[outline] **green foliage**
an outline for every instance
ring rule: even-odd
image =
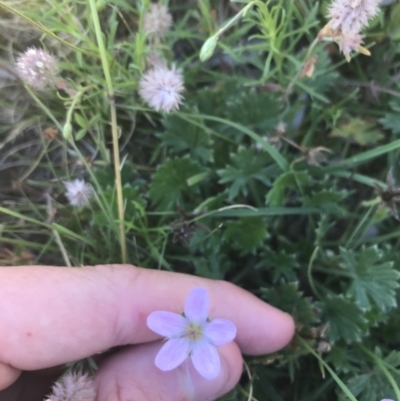
[[[380,366],[365,366],[363,370],[366,372],[352,377],[348,382],[349,388],[359,401],[372,401],[379,400],[390,397],[390,399],[395,399],[396,397],[395,393],[386,376]],[[400,352],[396,351],[392,351],[389,355],[382,360],[382,362],[387,369],[389,369],[390,374],[393,374],[393,378],[398,387],[400,384],[400,372],[396,368],[400,368]]]
[[[150,188],[150,198],[161,208],[169,207],[175,204],[183,201],[183,194],[189,190],[187,180],[192,176],[201,172],[200,166],[196,163],[186,158],[180,158],[178,159],[172,159],[167,161],[159,167],[154,175]]]
[[[273,283],[277,283],[280,279],[284,279],[289,282],[294,282],[297,278],[297,274],[296,270],[300,267],[295,254],[289,254],[286,250],[274,251],[269,249],[263,252],[260,262],[255,267],[265,269],[271,272],[272,278]]]
[[[398,281],[400,277],[400,273],[393,268],[393,262],[382,262],[383,252],[376,247],[362,248],[358,253],[344,249],[339,250],[342,260],[341,267],[350,273],[352,278],[351,284],[348,290],[348,295],[353,297],[358,306],[365,310],[371,309],[373,303],[380,309],[384,311],[397,305],[395,289],[399,287]]]
[[[384,128],[389,130],[394,134],[400,134],[400,103],[397,101],[392,101],[394,102],[390,102],[390,106],[393,112],[389,112],[385,113],[384,117],[379,120],[379,121],[382,125]],[[400,11],[400,7],[396,7],[399,9]]]
[[[384,138],[383,133],[377,128],[373,122],[368,121],[358,118],[354,118],[349,121],[343,123],[339,125],[332,131],[331,136],[344,139],[353,141],[362,146],[371,145],[376,143]]]
[[[238,221],[227,223],[227,227],[225,231],[224,236],[227,240],[233,241],[240,249],[246,252],[251,252],[264,241],[267,237],[267,233],[266,224],[261,217],[241,217]]]
[[[240,148],[238,152],[231,156],[231,164],[222,169],[218,170],[217,172],[220,177],[219,184],[229,184],[228,195],[229,200],[233,200],[240,194],[246,196],[248,193],[248,183],[252,180],[257,180],[266,185],[270,184],[268,177],[269,173],[266,166],[270,161],[269,156],[265,153],[250,149]]]
[[[305,172],[300,172],[290,171],[281,175],[274,181],[273,186],[268,193],[266,199],[267,203],[272,207],[283,206],[285,198],[285,192],[291,189],[302,188],[302,187],[310,184],[311,182],[309,175]]]
[[[262,296],[267,302],[292,315],[299,326],[309,326],[318,322],[318,318],[311,302],[310,299],[305,298],[302,292],[298,290],[298,283],[287,283],[281,282],[279,286],[275,286],[270,288],[261,288]]]
[[[188,152],[192,158],[206,161],[210,161],[212,156],[211,145],[211,139],[204,126],[196,124],[195,123],[184,120],[177,115],[168,115],[164,120],[164,124],[166,131],[159,135],[160,139],[165,146],[171,147],[171,153],[176,153],[184,155]]]
[[[351,343],[355,341],[360,341],[362,337],[366,334],[367,322],[363,315],[362,310],[352,302],[346,299],[341,295],[331,295],[318,304],[321,309],[321,320],[329,324],[329,338],[332,343],[342,340],[347,343]]]
[[[394,0],[380,2],[382,10],[362,33],[371,57],[355,53],[347,63],[335,41],[315,40],[327,22],[329,2],[279,0],[257,1],[161,1],[169,6],[174,22],[169,31],[154,40],[144,30],[144,15],[152,3],[121,0],[40,2],[7,0],[0,3],[5,10],[0,28],[1,45],[0,84],[0,255],[1,265],[40,264],[78,266],[120,262],[232,282],[293,316],[296,323],[296,335],[287,348],[271,355],[246,357],[250,378],[244,377],[226,399],[289,401],[356,401],[342,390],[347,386],[359,401],[378,401],[382,398],[400,399],[393,389],[399,384],[400,303],[400,230],[398,222],[387,210],[396,206],[400,198],[395,185],[384,184],[390,169],[395,177],[400,175],[399,29],[400,5]],[[141,77],[157,58],[183,72],[184,88],[179,108],[168,113],[155,111],[139,94]],[[60,60],[61,80],[40,92],[27,88],[15,75],[13,65],[19,53],[32,46],[45,48]],[[63,182],[82,178],[94,188],[89,204],[76,208],[68,204]],[[213,34],[219,42],[206,62],[199,60],[202,44]],[[310,151],[329,149],[326,162],[314,165]],[[72,365],[92,370],[88,360]]]

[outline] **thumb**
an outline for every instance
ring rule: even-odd
[[[195,369],[189,358],[182,365],[171,371],[161,371],[155,365],[154,361],[157,353],[162,345],[160,341],[150,343],[128,347],[115,354],[101,364],[96,376],[97,390],[97,401],[126,401],[130,400],[141,401],[150,401],[154,400],[167,401],[195,400],[204,401],[213,400],[220,397],[231,390],[239,380],[242,372],[242,358],[239,348],[235,342],[227,344],[218,348],[221,359],[221,372],[217,378],[209,381],[203,378]]]

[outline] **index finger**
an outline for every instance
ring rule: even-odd
[[[294,325],[290,316],[263,302],[251,294],[227,282],[210,280],[183,274],[144,269],[126,265],[111,265],[79,268],[66,268],[42,266],[34,267],[6,267],[0,269],[0,328],[0,361],[19,369],[30,370],[48,367],[86,357],[118,345],[142,343],[160,338],[146,327],[146,318],[152,312],[158,310],[182,312],[187,293],[195,286],[202,286],[208,290],[211,302],[210,316],[229,319],[237,326],[237,342],[243,353],[262,354],[273,352],[287,344],[293,335]]]

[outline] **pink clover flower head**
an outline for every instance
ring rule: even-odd
[[[50,86],[54,86],[59,77],[59,67],[57,59],[46,51],[45,50],[32,47],[27,50],[16,58],[16,69],[19,76],[23,81],[32,88],[38,90],[43,90]]]
[[[150,7],[149,11],[145,13],[144,17],[144,21],[143,28],[145,33],[149,34],[149,38],[162,38],[172,25],[173,20],[171,15],[168,11],[167,7],[161,4],[153,3]]]
[[[353,52],[358,52],[363,42],[363,36],[358,34],[349,34],[341,36],[337,39],[337,42],[342,53],[346,56],[350,55]]]
[[[221,368],[220,358],[216,347],[233,341],[236,335],[236,327],[231,321],[224,319],[212,319],[208,318],[210,304],[208,292],[203,287],[195,287],[189,293],[185,303],[183,315],[165,311],[154,311],[147,317],[147,325],[153,331],[168,339],[156,356],[155,363],[158,368],[164,371],[168,371],[180,366],[189,356],[197,372],[206,379],[210,381],[219,375]]]
[[[87,183],[83,180],[79,179],[75,179],[75,180],[63,182],[66,189],[66,196],[71,206],[80,207],[89,205],[89,201],[93,194],[93,190],[90,184]]]
[[[356,34],[360,32],[362,28],[368,25],[368,20],[376,15],[379,9],[378,4],[381,0],[333,0],[333,1],[329,8],[328,15],[330,19],[330,26],[333,31],[341,31],[344,35],[349,34]]]
[[[181,93],[184,89],[182,72],[174,67],[170,69],[163,65],[159,65],[147,71],[142,77],[139,82],[139,93],[142,99],[149,104],[149,106],[158,111],[163,111],[168,113],[175,109],[178,109],[183,98]]]
[[[94,401],[96,397],[96,393],[94,383],[92,379],[85,374],[77,373],[67,373],[56,382],[52,388],[52,392],[45,401]]]
[[[380,401],[393,401],[395,400],[387,399],[383,399]]]

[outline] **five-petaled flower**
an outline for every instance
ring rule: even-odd
[[[168,371],[180,366],[189,356],[198,373],[209,381],[218,376],[221,369],[220,358],[216,347],[233,341],[236,335],[236,327],[231,321],[224,319],[212,319],[208,318],[210,303],[207,291],[201,287],[195,287],[189,293],[185,303],[184,311],[182,315],[173,312],[159,311],[152,312],[147,319],[147,325],[153,331],[168,339],[156,356],[155,363],[158,368],[164,371]]]

